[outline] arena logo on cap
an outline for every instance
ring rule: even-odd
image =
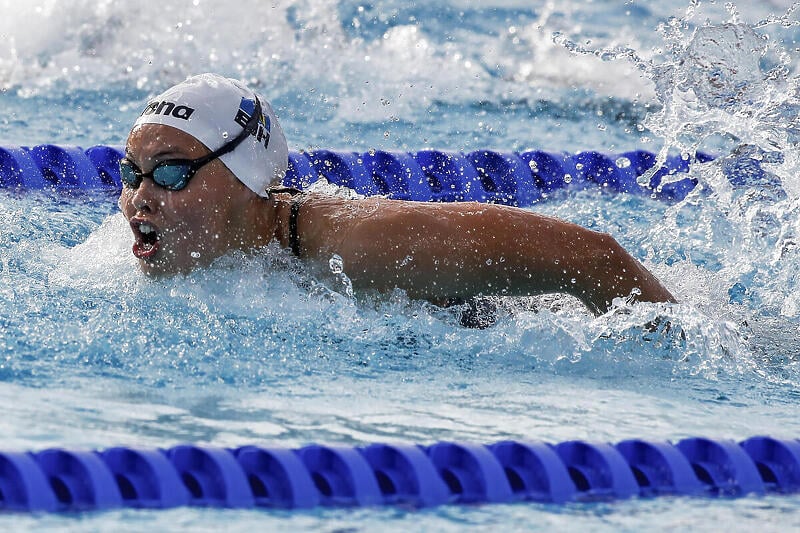
[[[242,97],[239,108],[235,117],[235,122],[244,128],[255,110],[255,100]],[[262,143],[266,149],[269,143],[271,127],[270,119],[262,112],[259,118],[259,126],[251,135],[255,136],[257,141]]]
[[[141,116],[155,114],[169,116],[185,120],[189,120],[195,109],[184,105],[176,105],[175,103],[164,100],[165,101],[156,101],[158,100],[148,103]]]

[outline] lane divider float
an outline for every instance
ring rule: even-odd
[[[310,508],[318,506],[366,506],[399,505],[416,508],[450,504],[496,503],[531,501],[559,504],[660,496],[729,497],[800,492],[800,440],[753,437],[742,442],[690,437],[674,444],[666,441],[626,440],[616,444],[573,441],[551,444],[541,442],[505,441],[487,445],[443,441],[429,446],[402,444],[373,444],[361,447],[311,445],[296,449],[247,446],[231,449],[207,446],[181,445],[166,449],[118,447],[95,451],[74,451],[56,448],[35,452],[0,452],[0,510],[22,512],[69,512],[112,509],[121,507],[162,509],[183,506],[235,508]]]
[[[649,195],[670,202],[682,200],[697,184],[694,178],[675,179],[674,174],[687,173],[690,162],[677,155],[669,157],[666,162],[652,177],[646,186],[641,186],[636,180],[655,165],[656,154],[641,150],[612,154],[589,151],[572,154],[540,151],[510,152],[479,150],[467,153],[427,150],[411,153],[374,150],[363,152],[319,150],[311,152],[290,152],[288,172],[284,180],[284,185],[305,188],[322,177],[333,183],[349,187],[364,195],[384,195],[397,199],[421,201],[474,201],[526,206],[539,202],[558,189],[598,186],[614,192]],[[31,147],[21,146],[0,146],[0,188],[42,189],[47,188],[98,189],[121,189],[118,164],[124,149],[118,146],[95,146],[88,148],[43,144]],[[711,156],[698,153],[697,160],[702,163],[711,160]]]

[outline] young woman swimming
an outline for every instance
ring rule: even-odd
[[[183,273],[207,265],[230,250],[255,250],[275,240],[312,265],[325,269],[334,255],[339,256],[355,289],[404,290],[409,296],[438,303],[463,300],[482,295],[532,295],[561,291],[578,297],[594,314],[608,311],[614,298],[631,296],[640,301],[675,302],[669,291],[609,235],[589,230],[574,224],[514,207],[474,203],[435,203],[392,200],[379,197],[354,199],[295,191],[280,186],[288,166],[288,149],[284,135],[270,104],[237,81],[212,74],[204,74],[189,78],[150,101],[130,132],[120,170],[124,185],[119,202],[135,236],[133,251],[144,274],[155,276]]]

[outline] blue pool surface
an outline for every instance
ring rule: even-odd
[[[563,1],[436,2],[301,0],[274,3],[246,0],[226,7],[205,1],[75,1],[70,6],[35,0],[0,16],[0,146],[41,144],[120,145],[148,97],[196,72],[212,71],[243,79],[272,100],[293,150],[322,148],[362,150],[479,149],[621,152],[636,149],[691,153],[695,148],[720,155],[714,162],[694,165],[690,173],[701,185],[680,204],[592,188],[563,190],[528,208],[610,233],[655,273],[680,300],[677,305],[624,303],[596,319],[572,299],[556,296],[501,301],[497,324],[481,331],[462,328],[455,313],[395,294],[349,296],[345,284],[322,284],[286,251],[273,246],[252,255],[230,254],[205,271],[159,282],[143,278],[130,251],[132,238],[113,195],[105,192],[0,190],[0,402],[4,406],[0,450],[89,449],[117,446],[169,447],[181,443],[298,447],[314,443],[353,446],[375,442],[426,443],[448,440],[486,443],[509,439],[616,441],[631,438],[679,440],[691,436],[741,440],[753,435],[800,438],[800,257],[797,15],[784,0],[754,3]],[[501,527],[531,530],[786,530],[800,526],[800,497],[774,495],[733,499],[662,498],[556,506],[541,504],[446,506],[419,511],[398,507],[357,509],[323,508],[299,512],[181,508],[162,512],[135,510],[44,516],[2,515],[5,529],[376,530],[485,530]],[[644,327],[658,317],[661,328]]]

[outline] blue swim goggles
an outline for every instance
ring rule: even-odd
[[[201,167],[219,157],[233,150],[251,134],[256,131],[261,115],[261,107],[260,103],[256,97],[255,109],[244,128],[235,138],[218,149],[198,159],[176,159],[159,162],[149,173],[144,173],[131,161],[126,158],[120,159],[120,175],[122,183],[126,186],[134,189],[138,188],[144,177],[150,177],[158,185],[170,191],[177,191],[185,188],[190,180]]]

